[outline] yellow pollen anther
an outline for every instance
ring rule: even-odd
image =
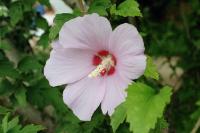
[[[96,67],[97,68],[93,70],[88,76],[88,77],[93,78],[101,75],[101,73],[104,69],[109,70],[111,66],[114,66],[114,60],[113,62],[112,57],[113,56],[109,55],[105,57],[102,57],[102,62]]]

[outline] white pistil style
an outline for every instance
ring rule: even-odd
[[[102,57],[102,62],[96,67],[97,68],[93,70],[88,76],[90,78],[94,78],[98,76],[101,76],[101,72],[105,69],[106,69],[106,73],[110,68],[112,66],[114,66],[114,60],[113,62],[112,57],[113,56],[109,55],[105,57]]]

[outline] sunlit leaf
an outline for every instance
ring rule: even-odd
[[[2,126],[1,124],[3,132],[3,133],[7,133],[8,129],[8,118],[10,115],[10,113],[7,113],[3,119],[2,122]]]
[[[158,80],[159,79],[159,75],[156,67],[154,63],[153,62],[152,58],[148,56],[146,62],[147,62],[145,72],[144,73],[145,77],[150,78],[152,78]]]
[[[129,86],[128,91],[128,96],[126,101],[125,104],[127,111],[127,122],[131,123],[130,124],[130,130],[134,132],[135,133],[148,133],[150,129],[152,129],[154,128],[158,118],[161,118],[164,112],[165,107],[170,101],[170,97],[172,93],[170,87],[164,87],[158,92],[160,93],[156,93],[154,89],[142,83],[134,83],[133,85]]]
[[[132,17],[138,16],[142,16],[142,15],[139,8],[139,3],[138,5],[137,1],[133,0],[125,0],[125,1],[120,4],[120,5],[116,7],[116,4],[114,4],[111,8],[110,12],[112,13],[110,14],[113,14],[125,17],[131,16]]]
[[[16,117],[14,118],[10,121],[8,123],[8,130],[7,128],[8,131],[18,125],[19,119],[19,117]]]
[[[121,123],[123,123],[126,117],[126,107],[125,109],[124,104],[122,104],[118,106],[115,111],[111,118],[111,125],[114,132],[115,132]]]

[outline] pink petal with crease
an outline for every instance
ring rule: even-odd
[[[81,120],[87,121],[91,120],[92,115],[96,109],[97,109],[101,102],[103,98],[105,91],[105,83],[103,78],[97,78],[93,79],[87,77],[75,83],[71,84],[68,85],[65,89],[63,93],[63,99],[65,103],[66,104],[70,107],[75,115]]]
[[[64,49],[58,42],[54,42],[54,46],[53,44],[54,49],[51,51],[50,58],[48,59],[44,68],[44,74],[47,79],[48,79],[51,86],[56,86],[64,84],[72,83],[81,79],[88,75],[95,67],[93,66],[91,62],[94,54],[94,52],[90,50],[72,49]]]
[[[128,86],[128,83],[127,83],[121,78],[120,77],[116,72],[115,75],[108,77],[104,80],[106,80],[106,90],[104,98],[101,104],[101,108],[104,114],[108,113],[111,116],[113,113],[116,107],[123,102],[124,102],[127,95],[125,91],[125,90]]]
[[[97,50],[106,49],[106,48],[108,45],[109,37],[112,31],[111,25],[107,19],[103,17],[101,17],[97,14],[94,14],[90,15],[86,15],[83,17],[78,17],[69,21],[65,23],[61,30],[59,34],[59,40],[61,44],[62,44],[64,48],[72,48],[91,49],[97,51]]]
[[[111,35],[110,37],[109,46],[109,51],[110,51],[118,57],[116,58],[120,58],[121,56],[130,54],[134,55],[140,54],[144,54],[144,46],[142,38],[135,27],[132,25],[125,23],[126,24],[122,24],[115,28],[115,29]],[[129,58],[133,57],[130,55]],[[122,58],[123,60],[123,57]]]

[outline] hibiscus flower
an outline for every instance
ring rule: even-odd
[[[146,57],[144,54],[144,46],[142,38],[134,26],[126,23],[119,25],[113,32],[109,21],[104,17],[102,17],[97,14],[91,14],[75,18],[65,23],[61,29],[58,40],[52,44],[53,49],[52,50],[44,68],[44,74],[51,86],[67,85],[63,93],[63,100],[78,118],[86,121],[91,120],[92,115],[101,103],[102,113],[112,115],[115,109],[120,103],[124,102],[127,95],[125,90],[132,81],[133,80],[139,78],[144,72],[146,65]]]

